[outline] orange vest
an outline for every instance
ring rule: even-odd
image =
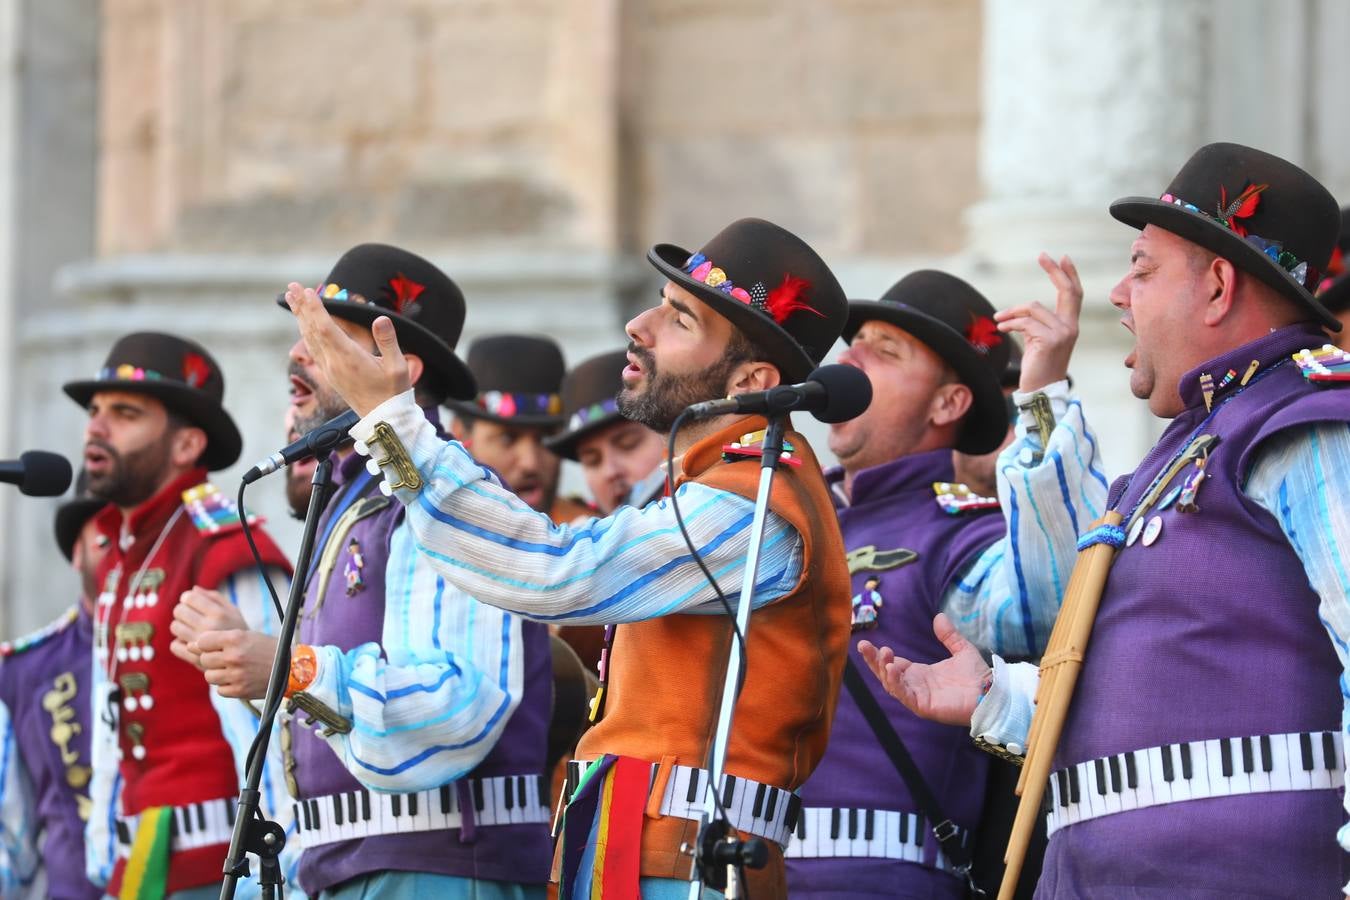
[[[793,791],[805,781],[825,753],[851,630],[850,585],[841,534],[818,462],[801,434],[786,435],[802,465],[781,465],[774,478],[769,507],[799,532],[803,543],[802,577],[794,589],[779,600],[753,612],[747,638],[747,670],[735,713],[725,768],[729,774]],[[662,764],[654,784],[664,784],[672,764],[707,767],[732,637],[732,624],[725,615],[677,614],[620,626],[611,655],[605,717],[582,737],[577,753],[582,760],[613,753]],[[724,462],[722,446],[766,425],[761,417],[743,418],[697,443],[684,456],[679,483],[691,481],[755,500],[761,472],[758,458]],[[692,860],[678,848],[696,841],[698,822],[658,814],[661,791],[654,789],[642,835],[641,876],[687,879]],[[750,886],[755,896],[782,895],[782,856],[775,850],[768,870],[754,875]],[[723,584],[723,590],[734,603],[741,585]]]

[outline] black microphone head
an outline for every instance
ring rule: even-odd
[[[872,386],[866,374],[856,367],[839,364],[820,366],[812,372],[807,380],[824,386],[826,400],[825,405],[812,413],[819,421],[827,423],[839,423],[856,417],[866,410],[872,398]]]
[[[23,475],[18,487],[23,494],[31,496],[61,496],[66,492],[72,481],[72,466],[66,458],[58,454],[37,450],[21,453],[20,460],[23,467]]]

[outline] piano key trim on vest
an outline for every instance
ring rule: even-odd
[[[459,801],[459,781],[426,791],[407,793],[382,793],[364,789],[295,801],[293,807],[299,845],[304,850],[335,842],[392,834],[460,829],[464,820]],[[463,780],[473,801],[473,821],[476,828],[523,824],[545,824],[550,821],[545,778],[541,775],[517,775]]]
[[[924,848],[926,841],[938,845],[930,824],[919,813],[855,808],[814,808],[804,808],[794,831],[794,839],[785,852],[785,858],[856,858],[889,859],[925,865]],[[951,873],[954,869],[943,853],[937,852],[936,868]],[[966,829],[955,827],[963,847],[970,847],[971,835]]]
[[[801,811],[800,798],[793,792],[725,773],[720,794],[722,802],[732,826],[741,831],[776,843],[781,847],[787,847]],[[666,783],[659,810],[659,814],[698,821],[702,818],[706,791],[711,775],[707,770],[680,765],[673,765]],[[563,797],[570,797],[589,761],[570,760]],[[659,765],[652,764],[650,782],[654,784]]]
[[[170,852],[174,853],[222,844],[227,844],[231,841],[236,803],[235,798],[223,798],[173,808],[170,827],[171,839]],[[140,816],[125,817],[119,817],[116,822],[118,859],[129,859]]]
[[[1052,773],[1049,782],[1047,824],[1048,834],[1077,823],[1120,812],[1166,804],[1213,797],[1287,791],[1339,789],[1344,783],[1345,758],[1338,731],[1328,731],[1214,739],[1149,748],[1089,761]]]

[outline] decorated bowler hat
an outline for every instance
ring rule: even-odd
[[[1350,207],[1344,207],[1341,212],[1341,227],[1340,236],[1317,293],[1317,299],[1331,314],[1338,314],[1350,308],[1350,272],[1347,272],[1345,256],[1350,253]]]
[[[560,347],[548,337],[527,335],[501,334],[476,338],[469,348],[467,362],[479,389],[476,399],[451,401],[446,405],[458,416],[471,419],[482,419],[500,423],[550,428],[562,425],[566,422],[560,390],[565,371],[563,356]]]
[[[1295,165],[1270,154],[1238,144],[1219,143],[1202,146],[1179,171],[1160,198],[1127,197],[1111,203],[1110,212],[1118,220],[1139,230],[1150,223],[1210,250],[1269,285],[1329,327],[1339,331],[1339,323],[1314,296],[1336,244],[1341,220],[1336,201],[1318,181]]]
[[[476,391],[472,375],[453,350],[460,337],[465,316],[465,300],[458,286],[436,266],[408,250],[381,244],[368,243],[357,246],[344,253],[317,291],[330,314],[368,327],[379,316],[388,316],[394,325],[401,349],[419,356],[425,366],[421,384],[439,398],[471,399]],[[276,302],[288,309],[283,293]]]
[[[803,381],[825,356],[839,336],[847,315],[847,300],[839,284],[822,259],[804,241],[779,226],[761,219],[747,218],[731,223],[694,254],[673,244],[657,244],[648,252],[648,260],[674,283],[693,293],[766,351],[786,382]]]
[[[1012,340],[998,331],[993,316],[995,310],[986,298],[961,278],[935,270],[919,270],[904,277],[876,300],[853,300],[848,303],[848,320],[842,336],[849,342],[866,321],[878,320],[897,326],[924,343],[953,368],[973,393],[973,404],[964,421],[955,449],[967,454],[980,454],[992,451],[1005,439],[1008,425],[1007,407],[1000,383],[1009,359]]]
[[[555,454],[573,460],[577,460],[577,444],[583,439],[616,422],[627,421],[617,409],[617,395],[623,387],[621,374],[627,363],[626,351],[618,350],[590,358],[569,371],[562,383],[563,412],[567,419],[566,429],[545,442]]]
[[[175,335],[151,332],[140,332],[124,336],[115,343],[101,369],[93,379],[66,383],[63,388],[66,394],[85,407],[96,393],[104,391],[126,391],[152,396],[205,432],[209,443],[200,461],[210,471],[226,468],[239,458],[243,442],[235,423],[223,407],[224,379],[220,368],[212,356],[198,343]]]

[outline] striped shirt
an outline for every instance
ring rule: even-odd
[[[1340,688],[1343,700],[1342,740],[1350,749],[1350,526],[1350,427],[1343,423],[1331,423],[1281,432],[1258,449],[1243,493],[1275,518],[1307,573],[1310,584],[1319,597],[1319,615],[1343,667]],[[1029,663],[1004,667],[999,660],[991,689],[977,708],[970,731],[1000,744],[1013,743],[1024,746],[1033,708],[1036,675]],[[1338,830],[1339,845],[1350,852],[1350,823]],[[1345,806],[1350,812],[1350,795]]]
[[[1081,402],[1070,395],[1066,380],[1042,389],[1050,400],[1056,424],[1047,442],[1028,428],[1036,423],[1030,413],[1023,410],[1016,425],[1017,438],[1001,453],[997,465],[998,491],[1009,535],[989,547],[973,561],[944,597],[944,609],[966,638],[983,649],[1010,656],[1037,656],[1043,650],[1076,558],[1077,535],[1104,512],[1109,484],[1102,467],[1096,439],[1084,418]],[[1015,403],[1028,400],[1031,394],[1014,394]]]
[[[417,550],[451,583],[485,603],[541,621],[574,624],[603,624],[639,621],[675,613],[719,613],[723,610],[684,542],[668,497],[639,508],[621,507],[612,515],[578,524],[556,525],[504,488],[490,470],[475,461],[459,442],[440,440],[408,391],[381,404],[351,430],[361,451],[379,422],[391,426],[424,481],[419,491],[398,491]],[[732,599],[741,585],[754,503],[738,495],[687,482],[676,492],[686,527],[705,564]],[[801,536],[777,514],[769,513],[752,602],[756,609],[783,597],[795,587],[802,573]]]
[[[314,647],[319,668],[306,692],[352,721],[351,732],[325,738],[351,774],[370,788],[393,791],[426,790],[465,776],[489,755],[524,694],[521,618],[476,601],[446,581],[417,552],[415,538],[406,521],[393,531],[385,577],[385,607],[381,643],[367,643],[345,652],[334,646]]]

